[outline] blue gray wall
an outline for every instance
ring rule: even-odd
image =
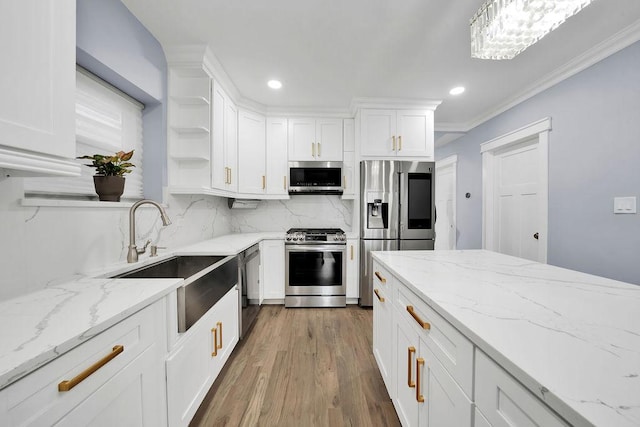
[[[167,182],[166,152],[167,146],[166,128],[167,66],[166,59],[161,45],[153,36],[129,11],[119,0],[77,0],[77,40],[76,59],[78,64],[145,104],[143,113],[144,155],[143,165],[145,197],[162,201],[162,188]]]
[[[457,208],[458,248],[480,248],[482,224],[482,170],[479,144],[548,116],[552,118],[549,152],[549,210],[548,263],[640,285],[640,215],[613,215],[613,196],[640,196],[640,41],[473,129],[462,138],[436,150],[436,158],[441,159],[452,154],[458,154]],[[463,197],[467,191],[473,196],[469,199]]]

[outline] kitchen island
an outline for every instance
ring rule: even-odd
[[[486,378],[480,378],[483,367],[478,364],[485,359],[507,373],[510,381],[537,397],[541,405],[549,409],[555,425],[640,426],[640,287],[599,277],[483,250],[464,251],[374,252],[373,257],[380,269],[384,268],[396,283],[396,288],[387,288],[386,295],[396,303],[395,319],[409,311],[396,304],[404,298],[409,300],[407,304],[424,304],[443,319],[470,342],[474,356],[469,358],[469,385],[466,410],[475,408],[474,425],[488,425],[477,409],[486,416],[480,402],[487,401],[480,387]],[[406,362],[406,349],[400,349],[393,360],[400,366]],[[465,380],[456,377],[456,371],[451,374],[464,390]],[[374,304],[374,353],[376,352],[375,333],[376,306]],[[406,376],[397,380],[399,391],[401,382],[407,383]],[[425,328],[425,336],[436,331]],[[487,409],[500,412],[501,407]],[[386,285],[391,278],[383,278]]]

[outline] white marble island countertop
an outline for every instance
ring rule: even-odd
[[[180,248],[169,250],[156,258],[144,257],[136,264],[116,263],[107,268],[67,280],[58,281],[42,290],[5,301],[0,302],[0,389],[5,387],[129,316],[163,297],[181,285],[184,279],[110,279],[105,277],[157,262],[175,255],[235,255],[264,239],[284,239],[284,232],[265,233],[242,233],[225,235]]]
[[[384,264],[422,299],[542,400],[573,425],[617,426],[640,426],[640,287],[616,281],[487,251],[434,251],[374,252],[373,256]]]

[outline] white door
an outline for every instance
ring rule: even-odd
[[[401,110],[397,112],[397,139],[396,152],[398,156],[421,156],[433,158],[434,152],[433,111],[417,110]]]
[[[329,161],[343,161],[343,126],[342,119],[316,119],[316,136],[315,140],[316,146],[315,148],[316,160]]]
[[[252,194],[264,193],[266,189],[266,168],[265,117],[245,110],[240,110],[238,122],[238,175],[239,193]]]
[[[287,177],[288,173],[287,152],[287,118],[267,118],[266,123],[266,186],[267,194],[282,195],[287,195]]]
[[[551,127],[551,119],[545,119],[486,143],[482,144],[483,162],[483,229],[484,247],[501,253],[546,263],[548,199],[548,134]]]
[[[361,116],[361,156],[395,156],[396,152],[393,143],[393,139],[396,134],[396,111],[392,110],[363,110]]]
[[[288,153],[289,161],[310,161],[315,160],[316,153],[315,142],[316,133],[315,128],[315,119],[296,118],[288,121],[289,128],[288,131]]]
[[[436,211],[435,234],[436,234],[435,245],[435,250],[449,250],[456,249],[456,184],[457,156],[453,155],[437,162],[436,161],[435,180],[435,195]]]

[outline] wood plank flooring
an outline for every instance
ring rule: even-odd
[[[189,426],[400,426],[399,421],[384,385],[372,353],[372,311],[353,306],[339,309],[286,309],[282,306],[266,306],[262,308],[251,331],[238,345]]]

